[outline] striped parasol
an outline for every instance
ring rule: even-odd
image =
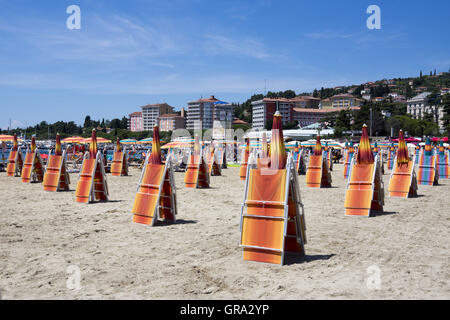
[[[133,139],[123,139],[125,140],[120,140],[120,143],[123,144],[128,145],[137,144],[137,140]]]
[[[104,143],[111,143],[112,141],[108,139],[100,137],[96,137],[96,142],[97,144]],[[84,143],[89,143],[89,145],[92,141],[93,137],[85,139],[84,138]]]
[[[14,136],[12,135],[0,135],[0,142],[13,142],[14,140]],[[18,141],[22,141],[23,140],[18,138]]]
[[[136,143],[138,144],[152,144],[153,140],[153,138],[147,138],[142,140],[141,140]]]
[[[75,143],[82,144],[86,142],[84,142],[85,138],[78,136],[72,136],[74,137],[70,137],[62,140],[61,143]]]

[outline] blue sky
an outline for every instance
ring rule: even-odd
[[[448,71],[450,67],[450,1],[369,1],[357,0],[335,1],[272,1],[268,0],[254,1],[227,0],[213,1],[86,0],[82,1],[48,0],[0,0],[0,127],[6,128],[12,118],[13,127],[33,125],[43,120],[51,122],[60,120],[82,122],[87,114],[96,119],[122,117],[149,103],[167,102],[179,109],[189,101],[212,95],[229,102],[242,102],[255,93],[263,93],[266,79],[268,92],[291,89],[297,92],[311,91],[315,88],[355,84],[385,78],[415,76],[422,70],[426,73],[431,70]],[[377,4],[381,9],[381,30],[369,30],[366,26],[367,6]],[[81,30],[68,30],[66,8],[73,3],[81,7]]]

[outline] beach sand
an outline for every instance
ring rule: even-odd
[[[306,247],[306,256],[302,258],[290,257],[287,265],[282,266],[243,261],[239,240],[240,211],[243,200],[244,182],[239,180],[239,168],[230,168],[222,171],[224,176],[211,177],[211,189],[186,189],[183,184],[184,173],[176,173],[178,208],[177,224],[152,227],[132,223],[132,208],[140,171],[133,168],[129,177],[107,177],[111,202],[85,205],[76,203],[74,191],[78,175],[72,174],[71,192],[44,193],[42,184],[25,185],[19,178],[8,178],[5,173],[0,173],[0,290],[3,299],[450,299],[450,256],[449,230],[450,222],[450,180],[440,181],[441,185],[433,187],[419,186],[419,197],[406,200],[386,197],[385,213],[369,218],[344,216],[345,184],[342,165],[335,165],[332,173],[333,189],[306,189],[304,176],[299,176],[299,184],[305,209],[308,243]],[[81,290],[72,290],[67,288],[69,266],[77,266],[81,271]],[[380,289],[370,286],[374,277],[373,270],[380,270]],[[386,190],[389,178],[386,173],[383,177]]]

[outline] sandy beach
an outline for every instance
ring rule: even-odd
[[[304,176],[299,176],[299,184],[305,209],[308,241],[305,258],[291,257],[285,267],[244,261],[239,246],[239,222],[245,182],[239,180],[239,168],[229,168],[222,171],[223,176],[211,177],[211,189],[186,189],[183,184],[184,173],[175,173],[178,202],[178,224],[152,227],[132,223],[132,208],[140,171],[133,168],[127,178],[107,175],[111,202],[85,205],[76,203],[74,190],[79,175],[71,174],[71,192],[44,193],[42,184],[25,185],[19,178],[8,178],[5,173],[0,173],[0,290],[3,299],[450,299],[450,247],[449,236],[450,180],[441,180],[439,186],[431,187],[419,186],[419,197],[406,200],[386,197],[385,213],[370,218],[348,217],[344,215],[345,182],[343,178],[343,165],[335,165],[332,173],[333,189],[306,189]],[[72,290],[67,288],[69,266],[77,266],[81,271],[81,290]],[[373,269],[379,268],[381,284],[379,290],[366,286]],[[386,190],[390,175],[388,170],[383,177]]]

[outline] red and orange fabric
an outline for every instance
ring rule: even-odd
[[[280,113],[276,112],[273,119],[272,135],[270,149],[270,168],[275,170],[282,169],[286,167],[287,158],[287,154],[286,149],[284,143],[282,125],[282,117]]]
[[[119,137],[117,137],[116,144],[116,152],[120,152],[122,151],[122,147],[121,146]]]
[[[313,154],[317,156],[318,155],[322,155],[322,148],[320,136],[318,135],[316,139],[316,144],[314,149],[314,153]]]
[[[98,150],[97,139],[96,131],[94,128],[92,131],[92,140],[89,147],[89,151],[90,159],[96,159],[97,154]]]
[[[374,162],[374,158],[368,134],[368,130],[367,125],[364,125],[362,129],[362,134],[360,142],[358,149],[357,158],[357,163],[360,164],[373,164]]]
[[[152,164],[162,164],[161,155],[160,137],[159,132],[159,127],[155,126],[153,130],[153,134],[152,149],[151,154],[149,158],[149,163]]]
[[[408,164],[410,160],[409,159],[408,149],[405,141],[403,132],[404,131],[400,130],[399,135],[399,143],[397,153],[397,165]]]
[[[18,151],[18,141],[17,134],[14,134],[13,146],[12,151]]]
[[[57,133],[56,138],[55,151],[55,155],[59,155],[58,156],[62,155],[62,148],[60,135],[61,134]]]

